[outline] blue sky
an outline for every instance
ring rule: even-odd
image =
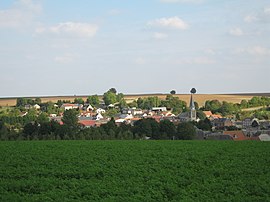
[[[113,86],[119,91],[127,94],[140,93],[166,93],[173,89],[180,93],[188,93],[191,87],[196,87],[199,93],[269,92],[270,59],[270,4],[269,0],[127,0],[20,0],[1,0],[0,7],[0,97],[17,96],[64,95],[80,95],[101,94]]]

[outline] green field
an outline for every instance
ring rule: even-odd
[[[22,141],[18,142],[0,142],[0,201],[270,201],[270,143],[250,141],[244,142],[220,141],[38,141]]]

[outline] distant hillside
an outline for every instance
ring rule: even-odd
[[[270,93],[241,93],[237,94],[195,94],[194,97],[195,101],[201,106],[203,106],[206,100],[214,100],[225,101],[233,103],[240,103],[242,99],[248,100],[255,96],[270,96]],[[50,101],[52,102],[56,102],[59,100],[68,100],[72,101],[76,98],[82,98],[86,100],[88,96],[82,95],[80,96],[54,96],[40,97],[42,101],[42,102],[46,102]],[[131,102],[135,99],[137,99],[140,97],[158,96],[159,98],[164,99],[166,98],[167,94],[136,94],[134,95],[125,95],[125,98],[127,102]],[[12,97],[14,98],[0,98],[0,106],[15,106],[16,104],[16,97]],[[190,95],[191,94],[177,94],[173,96],[178,96],[180,100],[184,100],[185,102],[189,103]],[[100,98],[102,97],[101,95]],[[32,97],[35,98],[37,97]]]

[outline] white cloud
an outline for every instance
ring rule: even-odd
[[[157,39],[164,39],[168,37],[168,35],[164,33],[163,33],[158,32],[154,33],[154,38]]]
[[[168,28],[178,29],[185,30],[189,28],[189,25],[181,19],[179,17],[175,16],[176,17],[164,18],[156,19],[147,23],[149,24],[147,25],[154,26]]]
[[[253,14],[249,15],[247,15],[244,19],[245,22],[250,23],[254,22],[258,20],[257,16]]]
[[[244,32],[239,28],[234,28],[230,30],[229,33],[234,36],[243,36],[244,34]]]
[[[270,22],[270,7],[265,7],[264,9],[259,12],[247,15],[246,17],[245,15],[244,21],[248,23],[259,22]]]
[[[265,7],[264,9],[264,13],[268,15],[270,15],[270,7]]]
[[[94,24],[84,23],[70,22],[66,22],[64,23],[60,23],[54,26],[48,27],[50,28],[41,27],[37,28],[36,31],[37,34],[46,33],[46,32],[56,34],[63,35],[67,35],[79,37],[94,37],[98,30],[98,26]]]
[[[138,57],[135,61],[135,63],[139,65],[143,65],[147,63],[146,62],[145,58],[141,57]]]
[[[218,52],[210,48],[209,49],[205,49],[204,52],[205,53],[211,55],[216,55],[217,53]]]
[[[28,26],[32,24],[33,22],[34,17],[41,12],[42,8],[40,4],[34,3],[30,0],[22,0],[15,2],[15,4],[10,8],[4,10],[0,10],[0,27],[5,28],[18,28]]]
[[[60,56],[56,56],[54,59],[55,62],[63,64],[68,64],[74,62],[78,57],[78,55],[74,54],[72,54],[68,53]]]
[[[206,57],[196,57],[192,58],[186,58],[180,59],[175,62],[178,64],[190,64],[203,65],[207,65],[216,63],[216,61],[210,58]]]
[[[245,53],[256,56],[270,56],[270,49],[260,46],[254,46],[252,47],[244,48],[236,49],[234,52],[234,53],[241,54]]]
[[[160,0],[160,2],[167,3],[201,3],[205,0]]]

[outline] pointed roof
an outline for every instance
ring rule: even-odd
[[[190,109],[194,110],[193,109],[195,110],[195,106],[193,98],[193,94],[191,94],[190,103]]]

